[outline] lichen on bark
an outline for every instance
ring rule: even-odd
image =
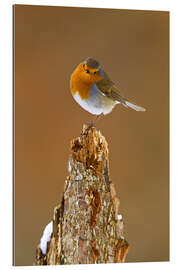
[[[36,250],[36,265],[42,265],[73,264],[113,263],[124,262],[129,246],[123,235],[123,220],[119,219],[120,209],[119,200],[116,195],[114,184],[110,181],[109,174],[109,155],[107,142],[100,132],[94,127],[89,130],[87,134],[85,133],[87,127],[83,125],[83,132],[81,136],[71,141],[70,148],[70,155],[68,163],[68,176],[65,182],[64,191],[60,205],[54,208],[53,225],[53,230],[50,241],[47,246],[46,254],[43,254],[39,244]]]

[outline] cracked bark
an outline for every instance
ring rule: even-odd
[[[129,246],[123,235],[123,220],[120,219],[119,200],[116,195],[114,184],[109,180],[109,167],[108,146],[106,141],[102,134],[93,127],[89,130],[87,135],[83,135],[71,141],[70,148],[70,156],[68,164],[68,169],[69,175],[65,181],[64,190],[61,202],[54,210],[53,221],[53,231],[50,240],[47,245],[46,254],[43,254],[39,244],[36,250],[36,265],[80,264],[107,263],[113,263],[124,262]],[[83,125],[83,133],[87,127]]]

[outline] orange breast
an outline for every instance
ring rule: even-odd
[[[81,73],[81,69],[80,64],[75,70],[72,75],[71,77],[71,81],[70,85],[72,93],[74,96],[78,91],[79,96],[84,100],[88,99],[90,95],[90,91],[91,83],[83,82],[83,81],[80,75]]]

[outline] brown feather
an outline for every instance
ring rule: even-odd
[[[122,102],[123,104],[124,99],[122,95],[121,95],[119,90],[116,87],[114,83],[108,76],[104,71],[104,78],[98,82],[96,84],[100,91],[104,93],[106,96],[115,101]]]
[[[131,102],[123,96],[121,94],[119,90],[118,90],[113,82],[103,70],[104,76],[104,78],[98,82],[96,84],[100,91],[106,96],[110,98],[111,100],[116,101],[120,103],[126,107],[129,107],[137,111],[145,111],[145,108],[142,107],[137,105],[137,104],[133,102],[133,103]]]

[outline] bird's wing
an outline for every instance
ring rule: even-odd
[[[121,103],[123,103],[124,99],[122,95],[121,95],[119,90],[116,87],[114,83],[108,76],[105,72],[103,72],[104,74],[103,79],[96,83],[97,86],[102,93],[111,99],[115,101],[117,101]]]
[[[122,96],[120,92],[116,87],[114,83],[113,83],[105,72],[103,72],[104,74],[104,78],[98,82],[96,84],[98,88],[104,95],[117,102],[118,103],[120,103],[126,107],[129,107],[137,111],[145,111],[145,108],[142,107],[137,105],[137,104],[131,102],[127,99]]]

